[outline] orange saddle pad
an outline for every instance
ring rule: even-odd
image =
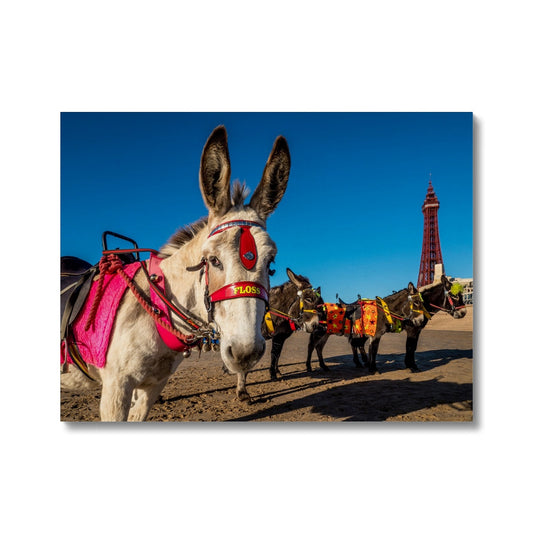
[[[359,336],[367,335],[368,336],[374,336],[376,332],[378,315],[377,310],[377,304],[375,300],[363,300],[362,305],[362,318],[355,321],[353,333]]]
[[[352,334],[359,336],[367,335],[374,336],[376,331],[378,314],[377,313],[377,305],[375,300],[362,300],[362,318],[356,320],[353,325]],[[332,303],[325,303],[324,307],[327,314],[326,323],[327,329],[327,333],[341,335],[350,335],[350,321],[345,319],[346,308]]]
[[[345,324],[345,314],[346,310],[345,307],[340,306],[336,304],[330,303],[325,303],[324,306],[327,315],[326,322],[327,329],[327,333],[334,334],[349,334],[349,329],[350,325],[347,320]],[[346,333],[346,328],[348,330]]]

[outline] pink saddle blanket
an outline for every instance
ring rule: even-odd
[[[117,273],[109,274],[105,273],[103,285],[103,294],[95,318],[87,332],[85,328],[96,293],[98,282],[93,281],[89,294],[82,309],[72,326],[72,336],[70,340],[76,343],[84,361],[88,364],[101,368],[105,366],[107,353],[115,319],[118,308],[127,286],[123,278]],[[138,261],[124,266],[124,270],[130,279],[134,277],[141,265]],[[60,363],[64,363],[63,349]],[[66,362],[73,363],[69,355]]]

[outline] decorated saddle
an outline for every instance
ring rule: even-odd
[[[62,304],[61,341],[61,363],[64,367],[64,371],[68,371],[68,365],[73,363],[90,378],[87,364],[100,368],[105,366],[107,353],[117,313],[126,289],[135,290],[138,302],[143,301],[143,297],[139,295],[134,286],[133,279],[141,267],[146,271],[146,262],[137,261],[129,262],[134,259],[126,254],[126,262],[115,256],[110,262],[103,257],[98,266],[91,267],[81,275],[76,272],[74,282],[62,289],[62,296],[68,296]],[[171,349],[183,353],[197,342],[186,343],[183,336],[172,327],[170,320],[170,313],[165,300],[165,279],[160,266],[161,259],[152,253],[148,265],[148,273],[150,280],[150,300],[144,303],[145,310],[155,317],[156,327],[162,340]]]
[[[374,336],[376,331],[378,314],[376,300],[371,300],[363,299],[349,306],[330,303],[324,303],[324,309],[326,316],[326,327],[327,333],[339,335],[356,336],[360,337],[365,335],[370,336]],[[360,318],[354,318],[358,307],[360,308],[361,312]]]
[[[126,283],[122,277],[115,274],[105,273],[101,288],[102,293],[97,312],[89,325],[89,317],[99,289],[99,283],[95,280],[91,280],[90,289],[80,310],[69,326],[61,342],[61,363],[78,364],[85,362],[101,369],[105,365],[107,351],[113,326],[118,308],[127,287]],[[141,266],[139,262],[123,266],[128,277],[133,278]]]

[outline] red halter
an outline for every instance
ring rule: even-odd
[[[244,297],[259,298],[263,300],[267,305],[269,300],[268,290],[258,282],[248,281],[241,281],[226,285],[210,294],[209,293],[208,261],[203,259],[205,271],[206,288],[205,295],[205,304],[208,311],[209,321],[213,319],[213,303],[225,300]],[[241,227],[239,252],[241,261],[243,265],[247,270],[251,270],[255,265],[257,261],[257,250],[254,237],[250,231],[251,227],[259,227],[265,229],[263,225],[255,221],[243,220],[235,220],[221,224],[213,229],[208,236],[209,238],[215,235],[233,227]]]

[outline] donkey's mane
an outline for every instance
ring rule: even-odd
[[[421,287],[418,289],[421,295],[425,296],[425,298],[432,298],[436,296],[440,293],[444,286],[441,280],[425,286]]]
[[[419,292],[426,291],[437,287],[440,285],[442,285],[442,281],[440,280],[434,280],[432,283],[418,288]]]
[[[405,292],[409,291],[408,290],[407,288],[404,288],[392,294],[385,297],[384,300],[388,302],[390,304],[395,304],[398,300],[399,298],[404,296]]]
[[[234,207],[243,207],[245,199],[249,195],[249,191],[245,183],[241,183],[237,180],[233,183],[232,198],[232,203]]]
[[[207,226],[208,221],[208,217],[203,217],[195,222],[187,225],[177,231],[161,249],[159,254],[164,257],[168,257],[187,243],[191,241],[203,228]]]
[[[171,236],[167,243],[160,249],[160,256],[164,257],[168,257],[193,239],[201,230],[207,226],[208,221],[208,217],[205,216],[200,219],[177,230],[175,234]],[[243,207],[244,201],[249,193],[249,192],[245,184],[235,181],[233,185],[232,196],[232,207]]]

